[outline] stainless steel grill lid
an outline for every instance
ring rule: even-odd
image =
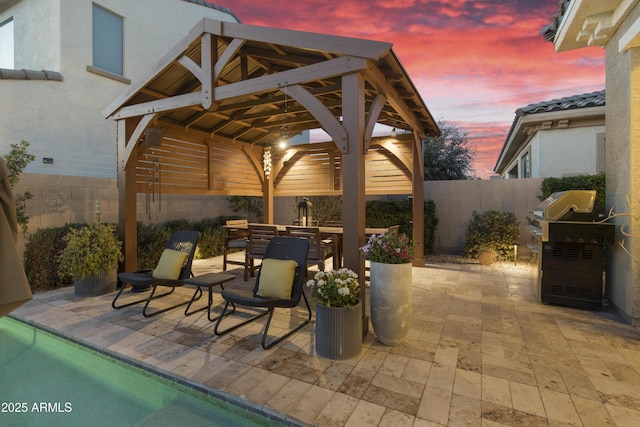
[[[568,190],[554,193],[548,197],[534,208],[533,215],[538,218],[549,221],[558,221],[570,218],[565,218],[565,216],[571,216],[571,213],[585,214],[589,214],[593,213],[595,204],[596,194],[596,190]]]

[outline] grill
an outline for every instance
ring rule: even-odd
[[[532,239],[530,246],[531,251],[538,254],[538,272],[535,284],[536,295],[544,303],[557,304],[581,308],[598,309],[602,307],[603,284],[603,273],[605,269],[605,246],[614,243],[615,233],[613,223],[598,223],[605,217],[603,207],[596,203],[596,190],[572,190],[554,193],[538,205],[527,218]]]

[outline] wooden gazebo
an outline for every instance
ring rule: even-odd
[[[202,19],[138,84],[134,84],[105,110],[105,116],[117,121],[120,228],[125,245],[125,269],[134,270],[136,263],[136,230],[137,194],[146,192],[150,182],[161,186],[162,193],[263,196],[265,222],[273,222],[273,196],[343,195],[344,265],[364,276],[364,261],[358,250],[365,240],[365,194],[413,194],[414,240],[423,241],[423,185],[422,142],[426,137],[439,135],[438,126],[388,43]],[[332,141],[299,145],[278,149],[275,142],[282,136],[289,137],[305,130],[320,128],[326,131]],[[376,122],[398,130],[399,137],[372,138]],[[415,264],[423,266],[421,242]]]

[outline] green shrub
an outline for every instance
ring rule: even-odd
[[[58,272],[58,265],[57,256],[66,245],[62,238],[68,233],[70,228],[80,226],[80,224],[68,224],[62,227],[46,228],[42,228],[31,234],[25,246],[24,260],[25,264],[25,271],[33,292],[44,291],[54,289],[70,282],[71,278],[67,276],[60,276]]]
[[[158,224],[145,224],[139,221],[137,224],[137,269],[153,268],[157,263],[172,232]]]
[[[606,194],[606,186],[605,173],[594,175],[584,175],[560,178],[545,178],[542,183],[540,189],[541,194],[539,197],[540,201],[544,200],[553,193],[561,191],[572,190],[596,190],[596,202],[603,207],[605,206]]]
[[[412,229],[413,209],[412,205],[409,201],[387,200],[371,200],[366,202],[366,225],[369,227],[387,227],[395,225],[400,225],[399,232],[412,237]],[[431,200],[424,202],[424,236],[423,245],[425,254],[430,254],[433,250],[435,232],[438,221],[435,212],[435,203]]]
[[[219,216],[220,217],[203,219],[192,224],[192,228],[200,232],[195,258],[200,259],[208,258],[217,256],[223,254],[224,236],[224,230],[222,227],[226,222],[227,219],[236,219],[227,217]]]
[[[229,219],[236,219],[237,217],[220,216],[215,218],[209,218],[194,222],[182,219],[169,221],[161,224],[145,224],[141,222],[137,222],[137,268],[153,268],[157,263],[167,242],[174,231],[182,229],[192,229],[200,232],[199,241],[195,257],[200,259],[214,257],[223,254],[223,247],[224,231],[221,226]],[[34,292],[54,289],[72,283],[73,279],[70,275],[62,275],[58,272],[59,268],[58,256],[66,245],[62,238],[73,228],[82,228],[87,224],[68,224],[62,227],[44,228],[38,230],[30,236],[25,248],[25,270],[30,284]]]
[[[491,210],[480,214],[474,211],[472,218],[467,228],[466,232],[464,250],[466,256],[470,258],[477,259],[481,248],[486,248],[494,250],[502,260],[513,260],[514,256],[514,245],[518,244],[519,238],[519,225],[514,214],[510,213],[499,212]]]
[[[312,220],[318,220],[320,225],[324,225],[326,221],[338,221],[342,219],[342,196],[310,196],[309,200],[312,204]],[[295,204],[292,208],[292,219],[297,218],[297,207],[300,202],[302,202],[302,197],[295,197]]]
[[[151,268],[156,265],[168,240],[173,232],[179,230],[196,230],[200,232],[197,248],[194,258],[199,259],[214,257],[223,254],[224,234],[222,227],[228,219],[234,219],[238,217],[219,216],[214,218],[207,218],[197,221],[191,221],[183,219],[172,220],[159,224],[144,224],[139,221],[137,225],[138,241],[137,247],[138,253],[138,268]]]
[[[114,224],[96,223],[91,223],[77,228],[72,227],[63,239],[66,244],[64,249],[60,252],[57,258],[60,275],[68,275],[80,280],[97,275],[102,271],[111,271],[123,261],[122,248],[122,243],[118,237],[117,228]]]

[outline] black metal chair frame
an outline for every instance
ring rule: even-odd
[[[189,304],[203,296],[200,288],[197,289],[190,301],[186,301],[169,307],[152,312],[148,311],[151,301],[171,294],[173,293],[176,287],[184,286],[184,280],[192,276],[191,269],[193,259],[198,240],[198,231],[192,230],[180,230],[174,232],[167,243],[164,249],[170,249],[188,251],[188,255],[183,266],[178,279],[158,279],[153,277],[153,269],[138,270],[130,273],[119,273],[117,278],[124,283],[115,296],[112,302],[112,308],[118,309],[138,304],[144,302],[143,315],[149,317]],[[132,285],[132,291],[137,288],[152,288],[148,297],[123,304],[117,306],[117,301],[128,284]],[[170,291],[156,295],[156,291],[158,286],[171,288]]]
[[[256,295],[259,288],[261,269],[259,272],[253,289],[228,289],[221,291],[221,295],[225,302],[222,312],[218,318],[214,328],[215,335],[223,335],[262,317],[268,315],[262,334],[261,344],[263,349],[270,349],[309,323],[312,316],[312,311],[304,291],[304,284],[306,273],[306,259],[309,248],[309,242],[303,239],[288,237],[276,237],[269,242],[264,258],[270,258],[296,261],[297,263],[292,290],[291,299],[283,299],[267,298]],[[298,306],[302,298],[308,311],[308,317],[301,323],[270,342],[267,343],[269,327],[276,308],[293,308]],[[249,318],[224,330],[220,330],[220,324],[226,313],[230,304],[237,306],[255,307],[264,310]]]

